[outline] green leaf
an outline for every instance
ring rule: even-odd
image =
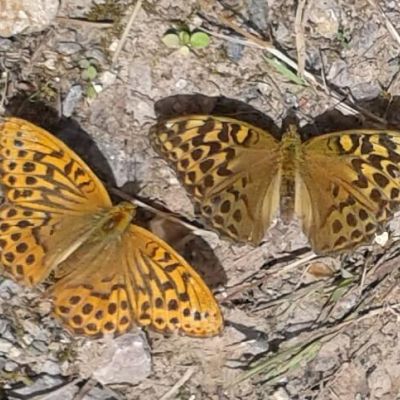
[[[199,32],[194,32],[190,37],[190,43],[192,47],[197,48],[204,48],[208,46],[210,42],[210,38],[208,34],[204,32],[201,32],[197,31]]]
[[[95,98],[97,94],[97,92],[95,88],[92,84],[89,84],[86,89],[86,96],[89,98]]]
[[[330,297],[330,301],[335,302],[336,302],[342,298],[348,291],[351,284],[354,280],[354,278],[346,278],[341,281],[333,292]]]
[[[300,77],[294,72],[285,64],[276,58],[270,58],[266,56],[264,56],[264,60],[270,65],[276,69],[278,73],[279,73],[287,79],[291,81],[296,84],[303,86],[308,86],[308,84]]]
[[[321,341],[317,339],[305,343],[292,346],[273,355],[269,355],[255,362],[250,364],[249,369],[238,377],[227,386],[229,387],[235,385],[256,375],[262,373],[263,384],[273,384],[290,372],[294,371],[315,358],[320,350],[321,346]]]
[[[179,32],[179,37],[181,46],[185,46],[189,44],[190,44],[190,36],[189,32],[183,30]]]
[[[185,56],[187,56],[190,52],[190,50],[188,46],[183,46],[178,50],[176,51]]]
[[[83,79],[87,81],[91,81],[95,79],[97,75],[97,69],[92,65],[91,65],[83,71],[82,72],[81,74],[82,78]]]
[[[164,35],[161,40],[167,47],[172,48],[177,48],[182,46],[181,41],[179,35],[175,33],[168,33]]]
[[[89,67],[90,65],[90,61],[86,59],[81,59],[83,60],[80,60],[78,64],[81,69],[85,69]]]

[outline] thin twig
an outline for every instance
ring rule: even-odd
[[[65,23],[72,24],[97,28],[111,28],[114,24],[114,22],[93,21],[81,18],[73,18],[67,17],[59,16],[55,19],[60,22]]]
[[[201,228],[189,222],[182,220],[182,218],[172,212],[168,211],[162,211],[154,207],[149,204],[142,201],[128,194],[117,188],[110,188],[110,191],[125,200],[129,201],[138,206],[148,210],[155,214],[160,216],[165,219],[179,224],[196,233],[207,235],[217,235],[209,230]]]
[[[259,285],[268,279],[270,279],[271,275],[278,276],[314,259],[318,257],[311,251],[309,255],[304,255],[299,259],[285,266],[278,265],[278,266],[267,271],[263,277],[255,282],[245,283],[237,285],[228,289],[225,293],[223,300],[224,302],[235,297],[236,295],[240,294],[245,290],[247,290],[255,286]],[[247,280],[250,278],[248,276]]]
[[[183,376],[179,379],[171,389],[162,396],[159,400],[167,400],[171,398],[191,377],[194,373],[197,367],[191,366],[186,371]]]
[[[81,380],[82,382],[82,378],[78,378],[69,382],[64,385],[58,387],[54,390],[44,395],[35,397],[35,400],[48,400],[56,398],[57,393],[61,394],[64,391],[68,388],[72,386],[76,386]]]
[[[7,70],[5,70],[4,73],[4,86],[0,100],[0,112],[3,112],[4,110],[4,105],[6,100],[8,88],[8,82],[9,74]]]
[[[116,50],[112,58],[112,65],[116,65],[115,64],[126,41],[131,28],[132,28],[133,23],[140,9],[143,2],[143,0],[137,0],[137,1],[133,10],[132,11],[131,15],[123,33],[121,37]]]
[[[303,77],[305,68],[306,50],[305,40],[304,35],[304,10],[307,0],[299,0],[296,12],[295,21],[295,26],[296,46],[298,62],[298,72],[301,78]]]

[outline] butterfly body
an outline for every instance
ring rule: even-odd
[[[168,160],[194,201],[195,209],[208,224],[237,241],[259,244],[274,217],[279,213],[285,223],[296,217],[315,251],[323,254],[349,250],[372,239],[381,224],[388,220],[400,206],[400,133],[396,131],[352,130],[321,135],[302,142],[300,136],[294,127],[290,127],[280,141],[264,130],[245,122],[226,117],[207,115],[190,115],[161,122],[151,132],[153,147]]]
[[[99,221],[99,235],[103,234],[110,239],[119,238],[123,234],[124,234],[129,227],[135,215],[136,207],[131,203],[125,202],[121,202],[121,203],[107,211],[106,215]]]
[[[31,287],[48,279],[50,286],[47,293],[53,298],[54,312],[72,332],[92,336],[111,333],[122,334],[134,325],[147,326],[162,332],[178,331],[189,335],[201,337],[218,334],[222,330],[223,322],[220,310],[211,292],[201,278],[184,259],[166,243],[146,229],[132,223],[136,207],[126,202],[113,206],[105,187],[85,163],[67,146],[49,133],[27,121],[16,118],[7,118],[0,122],[0,181],[4,195],[4,201],[0,206],[0,261],[6,273],[17,281]]]
[[[301,138],[295,126],[291,125],[287,131],[283,134],[280,146],[280,151],[281,155],[280,159],[281,171],[280,194],[280,216],[283,222],[287,225],[291,220],[295,212],[296,182],[299,178],[298,173],[300,169],[300,165],[303,160],[301,143]]]

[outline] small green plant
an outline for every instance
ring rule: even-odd
[[[162,37],[162,41],[167,47],[179,49],[180,53],[187,54],[193,49],[199,49],[204,48],[208,46],[210,42],[210,38],[208,34],[204,32],[196,30],[191,31],[187,28],[183,28],[179,29],[171,29]]]
[[[98,74],[98,71],[96,67],[92,61],[87,59],[84,59],[79,62],[79,66],[81,69],[81,78],[86,82],[85,89],[85,93],[86,97],[90,98],[94,98],[96,96],[97,92],[96,87],[94,81]]]
[[[57,94],[56,84],[50,81],[45,81],[47,82],[40,82],[38,85],[38,89],[33,93],[29,96],[29,101],[33,102],[42,101],[49,103],[51,103],[56,100]]]
[[[341,45],[346,48],[348,49],[351,38],[350,32],[342,27],[339,27],[339,28],[336,34],[336,38]]]

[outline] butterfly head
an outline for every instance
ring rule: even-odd
[[[289,125],[288,129],[284,132],[282,139],[282,146],[286,145],[287,146],[299,146],[301,143],[301,138],[296,126],[294,125]]]
[[[136,211],[136,206],[128,202],[123,202],[110,209],[107,213],[102,219],[101,224],[101,230],[104,235],[117,234],[122,234],[129,227],[131,222],[135,215]]]

